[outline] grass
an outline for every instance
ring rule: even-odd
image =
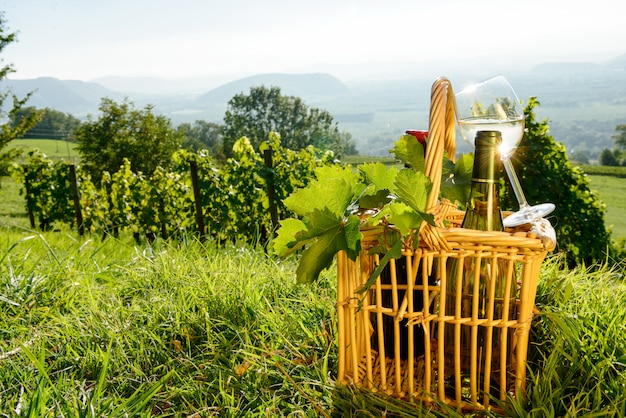
[[[426,416],[433,411],[334,384],[337,362],[335,319],[335,271],[327,270],[318,283],[310,286],[294,285],[295,260],[276,261],[261,250],[242,246],[222,247],[189,239],[174,243],[157,241],[153,247],[136,247],[131,240],[78,240],[74,234],[61,232],[40,234],[5,228],[0,231],[0,417],[29,416],[335,416]],[[601,269],[566,271],[556,257],[545,265],[538,295],[540,313],[533,331],[527,400],[517,400],[507,407],[506,416],[587,416],[592,412],[600,416],[625,416],[626,404],[626,284],[617,270]],[[453,410],[439,415],[456,415]]]
[[[612,236],[614,240],[626,240],[626,199],[623,197],[626,196],[626,180],[618,177],[602,175],[589,175],[591,189],[598,193],[600,200],[606,204],[605,225],[612,230]]]
[[[0,177],[0,225],[10,225],[16,227],[23,227],[25,228],[30,226],[28,219],[24,196],[20,195],[19,190],[21,186],[10,177]]]
[[[145,416],[154,414],[168,416],[199,414],[227,416],[241,416],[246,414],[279,415],[300,412],[315,413],[317,404],[327,403],[332,387],[327,376],[334,367],[334,355],[330,353],[334,343],[333,319],[334,289],[328,275],[315,287],[295,286],[291,278],[293,265],[268,259],[263,252],[241,247],[219,248],[193,241],[139,248],[122,241],[78,241],[68,234],[27,235],[16,241],[16,234],[5,231],[1,245],[2,273],[0,392],[4,414],[20,416],[17,412],[32,411],[54,415],[118,416],[129,411]]]

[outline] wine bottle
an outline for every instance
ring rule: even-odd
[[[382,322],[384,345],[384,351],[387,358],[395,358],[396,352],[396,331],[399,348],[399,355],[401,360],[407,360],[410,355],[416,358],[421,356],[425,353],[424,342],[425,337],[423,327],[419,324],[409,325],[408,319],[402,319],[397,323],[395,317],[398,308],[396,305],[392,315],[383,315]],[[407,262],[406,256],[391,261],[383,269],[381,273],[381,284],[387,288],[391,286],[392,280],[397,288],[395,298],[397,304],[401,304],[405,297],[408,277]],[[418,312],[423,310],[423,289],[413,289],[412,306],[412,312]],[[394,297],[392,289],[383,289],[381,293],[380,307],[394,309],[393,301]],[[406,130],[405,134],[413,136],[422,146],[425,154],[428,131],[422,130]],[[423,284],[422,275],[422,266],[419,262],[414,285],[420,288]],[[372,349],[380,351],[378,334],[376,330],[371,337]],[[413,352],[409,354],[409,326],[413,327]],[[436,282],[436,267],[433,267],[433,273],[429,277],[428,284],[434,286]],[[394,263],[395,281],[392,277],[391,263]],[[375,317],[373,319],[373,328],[377,330]],[[434,307],[434,302],[429,308],[431,313]],[[409,164],[404,167],[410,168]]]
[[[502,328],[475,324],[477,320],[496,321],[503,318],[504,310],[508,311],[508,319],[514,319],[516,284],[506,280],[507,261],[501,258],[489,257],[474,257],[470,255],[464,258],[451,258],[447,267],[446,298],[446,315],[471,321],[460,324],[446,324],[445,339],[446,362],[445,377],[450,378],[455,369],[455,362],[464,376],[472,367],[473,361],[481,382],[485,381],[484,373],[494,374],[499,373]],[[475,151],[470,194],[462,224],[463,228],[486,231],[504,231],[499,201],[499,178],[501,167],[499,148],[502,141],[500,131],[478,131],[475,138]],[[461,350],[454,350],[455,335],[460,337]],[[460,390],[457,382],[450,380],[450,389]],[[475,403],[477,395],[475,391],[471,396],[471,401]],[[482,383],[475,386],[489,392],[491,388],[482,388]],[[461,303],[457,305],[459,294]],[[473,355],[471,349],[478,350]]]
[[[475,152],[469,201],[467,202],[465,215],[461,227],[466,228],[487,231],[500,231],[504,230],[499,201],[499,176],[501,164],[498,148],[502,141],[500,131],[478,131],[475,140]]]

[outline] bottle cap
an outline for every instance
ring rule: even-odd
[[[502,142],[502,137],[500,131],[477,131],[475,139],[475,147],[484,146],[499,146]]]

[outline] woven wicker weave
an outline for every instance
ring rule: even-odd
[[[379,262],[379,255],[368,255],[368,249],[378,244],[377,239],[383,227],[361,229],[363,250],[354,262],[343,253],[338,255],[338,294],[339,360],[338,381],[356,385],[415,402],[430,402],[436,397],[461,409],[487,408],[493,397],[505,400],[507,395],[518,396],[525,388],[527,347],[541,263],[550,249],[550,243],[523,229],[512,232],[486,232],[459,228],[463,214],[448,202],[438,200],[444,149],[453,157],[455,150],[455,114],[452,87],[447,79],[441,78],[433,83],[428,144],[426,155],[426,173],[434,183],[428,204],[429,212],[435,216],[436,227],[423,223],[419,232],[420,242],[417,250],[404,249],[402,259],[391,260],[385,275],[381,275],[365,294],[357,293]],[[447,291],[449,265],[454,261],[463,266],[476,261],[497,264],[502,272],[502,283],[492,283],[482,291]],[[511,291],[498,297],[497,287]],[[460,283],[464,281],[461,277],[453,279]]]

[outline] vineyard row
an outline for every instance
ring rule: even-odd
[[[196,233],[203,239],[209,236],[220,241],[251,241],[267,238],[273,231],[279,220],[291,216],[281,201],[293,191],[307,184],[317,166],[335,164],[332,154],[319,152],[311,147],[300,151],[294,151],[282,148],[276,136],[261,145],[258,154],[244,137],[234,145],[235,155],[219,166],[204,152],[178,151],[173,157],[173,165],[167,170],[158,167],[150,176],[132,171],[131,165],[127,160],[116,173],[103,172],[101,182],[95,183],[81,167],[64,162],[54,162],[38,151],[30,152],[28,164],[13,167],[12,175],[22,183],[31,225],[43,229],[55,228],[59,224],[65,224],[77,229],[79,233],[97,233],[116,236],[122,232],[132,232],[137,239],[143,235],[150,239],[157,237],[168,238],[181,234]]]

